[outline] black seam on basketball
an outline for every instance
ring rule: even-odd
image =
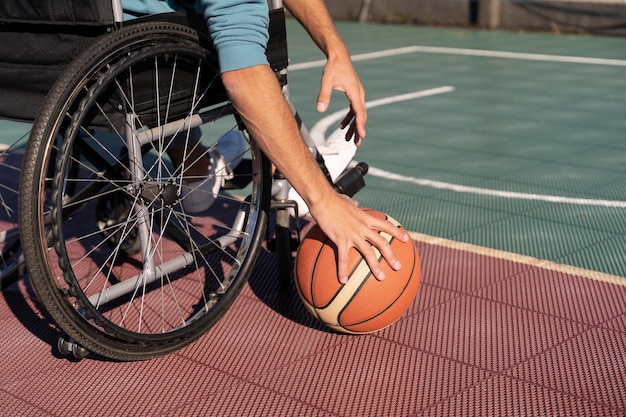
[[[370,271],[366,277],[363,280],[361,284],[341,310],[339,311],[337,319],[338,323],[341,327],[344,327],[341,321],[341,317],[343,313],[346,309],[351,303],[354,298],[358,295],[361,289],[368,281],[373,274],[372,273],[371,268]],[[377,260],[379,262],[384,259],[382,252]],[[368,321],[372,319],[368,317],[368,319],[358,323],[352,324],[353,325],[359,324]],[[391,245],[395,238],[392,236],[389,244]],[[375,317],[379,315],[373,316]],[[382,310],[385,311],[387,310]]]
[[[310,272],[310,278],[309,282],[311,298],[311,304],[314,309],[318,309],[315,302],[314,291],[315,272],[317,269],[317,265],[324,248],[329,240],[326,236],[320,247],[316,255],[312,270]]]
[[[315,274],[320,257],[325,246],[330,247],[334,245],[329,245],[330,239],[326,236],[316,255],[316,256],[311,273],[310,290],[313,310],[322,310],[331,305],[341,292],[345,285],[346,284],[341,284],[338,291],[334,294],[326,305],[321,306],[317,306],[315,300],[313,288],[314,288]],[[351,296],[337,315],[337,326],[344,328],[344,326],[341,322],[341,317],[343,313],[359,293],[361,289],[369,280],[373,276],[371,269],[369,268],[369,272],[363,279],[361,283]],[[351,324],[351,326],[362,324],[374,318],[379,316],[389,309],[389,307],[393,306],[406,289],[410,281],[408,280],[400,294],[390,305],[378,314],[360,322]],[[356,263],[354,267],[350,272],[348,276],[350,277],[356,270],[362,262],[366,262],[362,254],[361,255],[362,260]],[[379,255],[376,261],[381,262],[385,258],[379,250]],[[388,243],[390,246],[396,239],[391,234]],[[415,269],[415,250],[413,256],[413,267],[411,274],[411,276]],[[389,220],[389,216],[385,215],[385,220]],[[398,225],[395,227],[399,228],[402,226]],[[378,231],[379,236],[382,232]]]
[[[344,325],[342,322],[341,318],[344,312],[359,293],[362,287],[368,282],[372,275],[371,269],[368,274],[363,280],[359,286],[350,299],[346,302],[344,306],[339,312],[337,316],[337,321],[339,326],[344,327]]]
[[[314,307],[321,310],[328,307],[337,297],[345,286],[347,284],[341,284],[339,288],[339,289],[329,301],[326,305],[319,307]],[[355,264],[354,268],[350,272],[348,276],[350,277],[356,270],[360,264],[362,262],[360,261]],[[372,274],[370,269],[370,271],[366,277],[364,278],[363,282],[366,282]],[[341,311],[340,311],[338,315],[338,319],[340,317]],[[355,294],[358,293],[358,288],[355,293]],[[353,297],[349,299],[352,300]],[[311,286],[313,285],[311,282]],[[361,288],[359,285],[359,289]],[[365,261],[364,258],[363,261]]]
[[[353,295],[345,305],[343,309],[339,311],[337,319],[340,326],[341,325],[340,320],[341,315],[345,309],[350,303],[358,293],[362,287],[369,279],[372,275],[371,268],[370,271],[363,280],[361,284],[354,293]],[[330,299],[329,303],[322,307],[315,307],[320,309],[327,308],[334,301],[341,291],[345,284],[341,284],[339,291]],[[350,277],[357,269],[361,262],[361,260],[355,264],[354,268],[350,272],[348,276]],[[382,254],[376,259],[380,262],[384,258]],[[392,235],[388,243],[391,244],[395,239]],[[366,262],[362,254],[361,253],[362,261]],[[380,230],[378,233],[381,234]],[[326,241],[330,239],[326,239]]]
[[[323,310],[333,303],[343,288],[347,284],[341,284],[338,291],[335,294],[328,302],[328,304],[319,307],[315,305],[315,300],[313,300],[313,281],[313,277],[311,277],[311,299],[313,302],[313,307],[319,310]],[[317,263],[324,247],[329,240],[328,236],[324,241],[324,245],[320,249],[315,259],[315,263],[313,266],[313,271],[317,270]],[[359,260],[354,266],[348,275],[350,277],[354,273],[361,263]],[[363,282],[366,282],[372,274],[371,269],[369,273],[363,280]],[[337,320],[339,320],[339,316],[342,314],[340,310]],[[355,294],[359,292],[358,288],[355,292]],[[326,245],[330,247],[332,245]],[[365,258],[362,259],[365,261]],[[359,285],[359,289],[361,288]],[[353,296],[350,300],[352,300]],[[336,254],[339,255],[339,253]]]
[[[412,281],[412,278],[406,281],[405,285],[402,290],[396,298],[384,309],[379,313],[371,317],[366,320],[349,325],[351,326],[357,326],[361,324],[365,323],[383,314],[391,308],[398,300],[404,293],[409,285]],[[413,253],[412,264],[412,268],[409,277],[413,277],[417,264],[417,258],[416,256],[417,252],[414,247]],[[341,314],[346,309],[344,308],[339,314],[338,321],[340,326],[344,327],[340,320]],[[356,290],[355,295],[360,291]],[[349,302],[345,305],[348,306]],[[349,328],[345,330],[350,330]],[[414,242],[411,243],[415,244]]]
[[[392,303],[382,311],[378,314],[366,320],[356,323],[355,323],[351,326],[356,326],[362,324],[375,318],[381,315],[385,312],[397,302],[397,301],[404,293],[404,292],[412,281],[412,279],[408,279],[403,289]],[[413,253],[413,266],[411,272],[410,277],[412,277],[415,271],[416,266],[417,262],[416,257],[416,250],[414,250]]]

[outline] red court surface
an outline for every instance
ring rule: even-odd
[[[294,290],[281,290],[275,279],[274,256],[263,252],[251,281],[222,320],[196,343],[172,355],[147,362],[122,363],[91,357],[78,362],[60,356],[54,346],[59,335],[40,310],[26,278],[5,290],[0,298],[0,320],[3,331],[0,347],[4,358],[0,367],[0,416],[468,416],[626,416],[626,287],[620,278],[466,245],[456,246],[453,242],[414,235],[422,258],[423,278],[418,296],[408,313],[392,326],[376,334],[361,336],[339,335],[326,330],[309,316]]]

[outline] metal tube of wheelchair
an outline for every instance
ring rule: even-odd
[[[135,136],[140,145],[144,145],[150,143],[163,137],[173,136],[185,130],[197,127],[235,113],[234,107],[230,104],[226,104],[215,109],[208,110],[177,121],[170,122],[154,128],[139,132],[135,132]]]
[[[278,9],[283,7],[283,1],[281,0],[270,0],[269,5],[270,3],[270,8],[271,10]]]
[[[284,200],[288,199],[288,193],[291,187],[287,180],[284,177],[280,178],[275,177],[271,189],[271,195],[275,197],[278,200]]]
[[[123,9],[121,0],[112,0],[112,7],[114,20],[117,24],[123,22]]]
[[[162,277],[175,272],[194,263],[194,256],[190,253],[186,253],[162,264],[155,269],[154,273],[148,276],[142,273],[111,286],[102,291],[92,295],[88,298],[91,304],[97,307],[111,301],[135,291],[141,286],[147,285]]]
[[[202,120],[200,116],[196,114],[191,117],[161,125],[157,127],[136,133],[137,142],[141,145],[147,144],[164,137],[170,137],[190,129],[202,125]]]
[[[163,277],[176,272],[195,263],[194,255],[190,252],[186,252],[156,267],[154,274],[147,276],[142,273],[113,285],[102,291],[90,296],[89,300],[92,305],[97,306],[107,303],[136,290],[141,285],[147,285]],[[232,227],[229,233],[216,239],[213,243],[216,247],[226,248],[241,238],[245,224],[246,212],[239,209]]]
[[[155,273],[154,256],[152,252],[150,215],[149,211],[140,199],[136,199],[133,208],[137,216],[137,222],[136,226],[138,230],[141,245],[143,268],[143,273],[151,278]],[[128,151],[130,173],[131,177],[132,195],[138,195],[140,192],[139,185],[143,178],[143,156],[141,150],[141,145],[137,139],[137,133],[135,127],[135,120],[133,114],[126,114],[126,136]]]

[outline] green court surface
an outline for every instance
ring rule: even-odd
[[[533,257],[622,277],[626,276],[626,71],[626,42],[624,38],[399,26],[337,22],[338,28],[351,50],[370,102],[368,135],[356,158],[371,165],[366,188],[356,196],[361,205],[386,211],[412,232]],[[347,105],[341,93],[334,94],[329,112],[320,115],[314,111],[323,57],[296,22],[288,21],[292,98],[309,127],[331,124],[325,134],[330,135],[339,121],[333,114]],[[0,120],[0,142],[10,143],[20,128]]]
[[[622,38],[397,26],[338,23],[338,28],[351,49],[370,104],[367,136],[355,159],[367,162],[371,167],[366,186],[356,197],[362,205],[388,212],[411,231],[533,257],[618,276],[626,276],[626,40]],[[321,59],[297,25],[288,26],[292,67],[291,77],[293,97],[305,120],[312,124],[324,117],[313,110],[319,86],[320,66],[301,64]],[[328,115],[346,105],[342,95],[336,94]],[[414,98],[406,94],[425,91],[431,95]]]

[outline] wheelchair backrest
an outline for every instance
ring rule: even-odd
[[[0,4],[0,22],[41,24],[43,22],[54,25],[106,25],[114,23],[113,5],[112,0],[73,0],[53,1],[31,0],[3,0]]]
[[[31,0],[1,0],[0,5],[0,118],[31,122],[36,118],[40,105],[53,84],[66,66],[82,51],[106,33],[115,24],[114,3],[118,0],[73,0],[53,1]]]
[[[83,51],[118,25],[121,10],[115,11],[120,4],[119,0],[72,0],[54,1],[32,0],[0,0],[0,118],[20,121],[31,122],[36,119],[41,105],[48,92],[67,65],[71,62]],[[272,68],[277,71],[287,67],[288,61],[284,10],[280,9],[270,11],[270,41],[266,52]],[[208,35],[208,31],[200,15],[200,20],[182,22]],[[148,16],[144,19],[160,20],[167,16],[167,20],[175,18],[167,15]],[[134,23],[144,20],[138,18]],[[169,15],[181,15],[174,13]]]

